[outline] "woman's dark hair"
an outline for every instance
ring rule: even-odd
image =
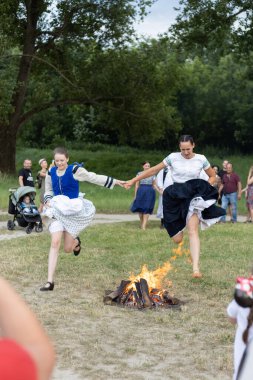
[[[53,156],[55,156],[57,154],[61,154],[65,155],[66,158],[69,158],[69,155],[67,149],[63,147],[58,147],[56,148],[55,148],[53,152]]]
[[[190,135],[182,135],[179,139],[179,144],[182,142],[190,142],[193,146],[194,142],[193,137]]]
[[[145,161],[140,164],[143,166],[147,163],[149,163],[149,161]]]
[[[253,321],[253,306],[251,306],[250,311],[250,312],[247,319],[248,319],[248,323],[247,327],[243,333],[243,336],[242,337],[245,344],[247,344],[248,340],[248,336],[249,330],[252,325]]]

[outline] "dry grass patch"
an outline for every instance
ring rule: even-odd
[[[27,300],[35,311],[55,343],[58,357],[58,366],[74,373],[81,379],[138,379],[142,380],[167,379],[232,379],[232,349],[235,329],[229,325],[226,316],[226,306],[231,299],[236,276],[247,274],[251,264],[252,226],[243,224],[231,225],[218,225],[207,231],[201,233],[202,251],[201,256],[201,268],[204,274],[203,280],[191,280],[191,267],[184,256],[173,263],[173,269],[166,277],[173,282],[171,290],[175,296],[186,301],[181,312],[171,310],[147,311],[143,312],[115,307],[104,306],[102,301],[105,289],[114,289],[122,279],[127,279],[130,272],[139,273],[141,267],[145,262],[152,271],[172,256],[173,243],[169,240],[165,232],[159,230],[158,222],[151,222],[148,231],[139,230],[137,222],[94,226],[82,234],[83,249],[79,257],[61,253],[57,269],[54,292],[41,293],[38,288],[47,278],[47,257],[50,240],[48,234],[39,234],[35,236],[4,241],[0,241],[1,272]]]

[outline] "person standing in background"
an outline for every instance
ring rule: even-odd
[[[31,170],[32,166],[32,161],[29,159],[25,159],[23,163],[23,167],[19,172],[18,180],[19,182],[19,186],[24,187],[22,186],[27,186],[34,187],[34,182]]]
[[[155,180],[156,179],[155,175],[154,175],[136,182],[135,185],[135,198],[130,209],[134,213],[139,212],[140,226],[141,230],[146,230],[146,228],[149,217],[153,212],[154,207],[156,198],[155,189],[158,191]],[[146,170],[150,169],[150,162],[146,161],[142,163],[143,171],[137,173],[137,178],[141,174],[145,172]]]
[[[44,158],[43,158],[39,160],[39,165],[41,166],[41,170],[38,172],[37,177],[38,183],[38,187],[40,190],[40,205],[38,209],[41,214],[44,205],[44,201],[45,185],[45,179],[46,177],[48,164],[46,159]]]
[[[164,227],[163,205],[163,193],[164,189],[171,185],[173,182],[171,176],[171,172],[169,168],[167,167],[159,171],[156,178],[156,183],[158,190],[159,194],[159,200],[157,212],[157,218],[159,218],[161,219],[161,223],[160,228],[163,229]]]
[[[237,200],[241,200],[241,196],[242,188],[240,178],[237,174],[233,172],[233,167],[231,163],[227,163],[227,173],[223,175],[222,179],[221,180],[221,185],[219,189],[219,193],[223,192],[222,199],[222,208],[227,211],[228,204],[231,204],[232,217],[231,220],[232,224],[237,222]],[[225,216],[221,217],[221,222],[225,222],[226,220]]]
[[[229,162],[228,160],[224,160],[222,164],[222,169],[217,172],[219,173],[217,173],[220,178],[222,179],[223,175],[226,174],[227,170],[227,165]]]
[[[252,168],[250,168],[247,180],[247,185],[245,189],[243,189],[245,192],[246,200],[246,204],[248,212],[248,216],[247,221],[248,222],[252,223],[253,219],[253,166],[250,167]]]

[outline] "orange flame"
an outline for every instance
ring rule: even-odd
[[[156,288],[160,290],[162,281],[169,271],[173,268],[171,262],[184,255],[188,257],[188,261],[190,252],[189,249],[186,249],[182,246],[184,246],[184,242],[182,240],[182,242],[178,244],[177,248],[172,249],[173,254],[175,255],[170,258],[170,260],[164,263],[163,266],[153,271],[149,271],[147,266],[145,263],[142,267],[141,272],[137,275],[133,275],[135,274],[131,273],[129,279],[132,282],[128,285],[127,289],[128,291],[131,287],[135,289],[135,282],[139,282],[141,278],[145,279],[147,281],[149,288],[150,289],[148,290]],[[171,281],[170,284],[171,286]]]
[[[173,255],[170,260],[175,260],[179,257],[185,255],[185,256],[189,256],[190,252],[189,249],[185,249],[183,246],[184,244],[183,240],[182,242],[178,244],[177,248],[173,248],[172,251],[174,253],[174,257]]]
[[[145,264],[143,265],[140,273],[136,276],[133,274],[130,275],[129,279],[131,282],[131,284],[129,284],[128,289],[132,287],[135,287],[134,282],[138,282],[142,278],[146,280],[150,289],[155,288],[160,288],[162,280],[166,275],[172,268],[170,262],[167,262],[163,264],[163,266],[153,271],[149,271],[147,265]]]

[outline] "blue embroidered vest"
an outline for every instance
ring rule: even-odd
[[[76,198],[78,198],[79,192],[79,183],[78,181],[74,179],[72,171],[74,166],[75,165],[69,165],[66,170],[64,175],[62,176],[58,176],[56,172],[57,171],[57,167],[53,167],[50,169],[50,173],[52,181],[52,186],[54,195],[63,195],[67,196],[71,199]]]

